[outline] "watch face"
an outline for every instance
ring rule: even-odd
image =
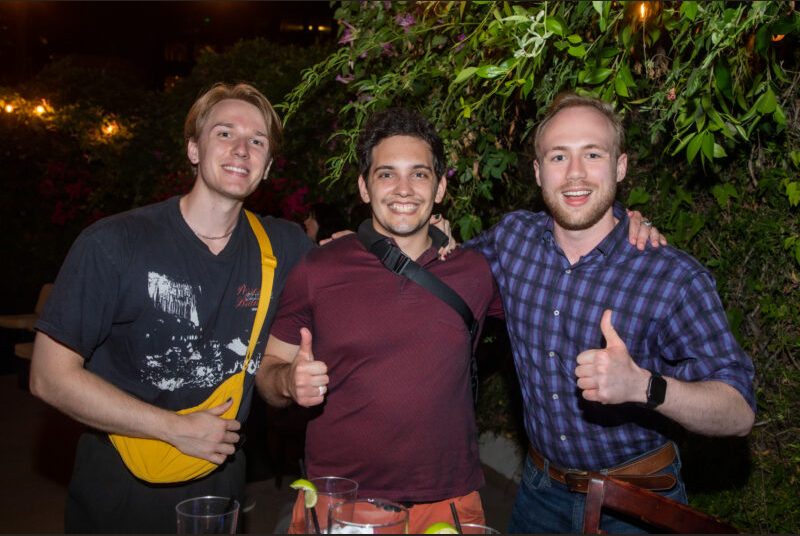
[[[648,386],[647,395],[647,405],[649,408],[653,408],[663,403],[665,399],[667,383],[665,379],[658,373],[652,373]]]

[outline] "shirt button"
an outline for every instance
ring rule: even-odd
[[[571,274],[571,269],[566,269],[564,273],[568,275]]]
[[[553,400],[558,400],[559,398],[558,394],[553,394],[552,397]]]
[[[555,352],[551,351],[548,354],[549,357],[555,357]]]
[[[566,435],[561,434],[563,435],[560,436],[560,440],[562,441],[566,441]]]
[[[555,315],[553,316],[559,316],[560,313],[559,310],[554,310],[553,314]]]

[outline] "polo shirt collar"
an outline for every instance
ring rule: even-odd
[[[388,240],[396,246],[396,243],[394,239],[378,232],[374,228],[372,219],[366,219],[358,226],[358,235],[362,242],[370,246],[376,242],[382,240]],[[429,225],[428,230],[428,235],[432,240],[432,249],[437,250],[448,244],[449,240],[446,234],[433,225]]]

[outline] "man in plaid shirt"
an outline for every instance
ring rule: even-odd
[[[710,272],[689,255],[670,247],[638,249],[627,241],[628,219],[623,206],[614,203],[617,183],[624,179],[627,167],[622,124],[608,103],[571,94],[557,98],[537,129],[535,172],[549,214],[518,211],[507,215],[496,226],[467,244],[486,255],[502,294],[510,338],[525,404],[525,425],[531,444],[508,532],[580,533],[585,495],[568,490],[565,475],[579,471],[604,471],[686,503],[677,450],[668,433],[674,422],[692,432],[710,436],[745,436],[754,423],[753,363],[733,338]],[[609,532],[642,532],[642,527],[604,513],[600,529]]]

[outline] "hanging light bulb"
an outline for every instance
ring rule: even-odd
[[[115,121],[110,121],[105,123],[102,128],[102,132],[107,136],[111,136],[117,133],[119,129],[119,127]]]
[[[640,17],[642,21],[645,21],[647,17],[647,10],[646,3],[642,2],[640,5],[639,13],[640,11]]]

